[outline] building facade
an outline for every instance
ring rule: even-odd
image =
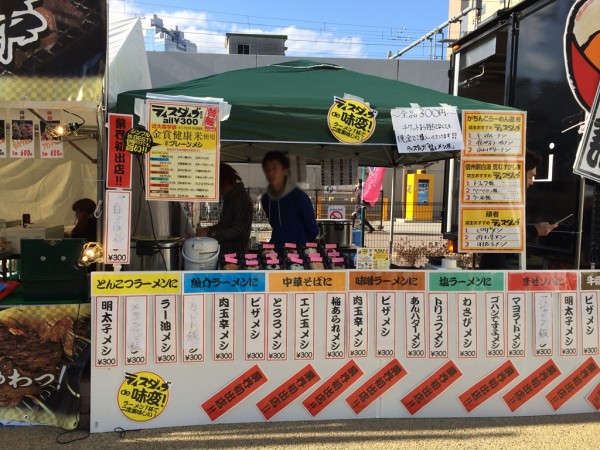
[[[176,26],[174,30],[165,28],[163,20],[154,14],[152,18],[143,20],[143,25],[145,46],[147,51],[172,52],[197,53],[197,47],[195,43],[185,38],[184,33],[177,28]]]

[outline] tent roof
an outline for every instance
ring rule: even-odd
[[[147,93],[175,96],[207,97],[222,98],[232,106],[229,119],[221,123],[221,153],[223,161],[236,162],[259,162],[266,151],[276,149],[305,156],[308,163],[316,163],[325,158],[357,157],[360,165],[385,166],[420,163],[448,158],[453,154],[449,152],[437,152],[422,154],[397,154],[390,110],[399,107],[409,107],[415,103],[421,106],[438,106],[443,103],[455,106],[460,110],[511,110],[507,107],[454,96],[403,82],[355,72],[336,65],[301,60],[261,67],[237,70],[158,88],[125,92],[118,95],[116,112],[133,114],[135,98],[146,98]],[[378,112],[375,132],[364,144],[350,145],[339,143],[330,132],[327,123],[327,114],[334,101],[334,96],[342,97],[346,94],[360,97]]]
[[[151,82],[149,68],[145,50],[144,37],[140,18],[132,18],[134,19],[114,20],[109,21],[109,42],[107,55],[108,73],[108,107],[112,108],[116,102],[116,97],[119,92],[135,88],[150,88]]]

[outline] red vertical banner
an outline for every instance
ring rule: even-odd
[[[124,139],[125,132],[133,127],[133,116],[128,114],[120,114],[108,113],[108,134],[107,157],[107,166],[106,187],[118,189],[131,189],[132,172],[131,153],[125,150]]]

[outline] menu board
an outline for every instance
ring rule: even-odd
[[[463,134],[465,145],[461,155],[459,252],[523,252],[525,248],[525,125],[526,121],[525,112],[463,111]]]
[[[463,183],[461,183],[461,199],[462,203],[515,203],[522,204],[524,200],[524,188],[522,176],[524,171],[522,161],[508,161],[506,160],[498,161],[491,159],[484,159],[475,161],[465,161],[463,165]]]
[[[501,252],[507,248],[513,251],[523,251],[524,219],[524,210],[498,207],[490,208],[462,208],[460,214],[460,219],[462,226],[460,236],[460,247],[465,251],[475,251],[479,252],[488,251]]]
[[[49,159],[64,158],[63,140],[59,137],[54,137],[48,132],[52,129],[60,124],[61,112],[56,110],[46,110],[44,114],[46,116],[40,122],[39,144],[40,148],[40,155],[42,159]]]
[[[495,157],[506,155],[518,157],[523,155],[523,147],[525,139],[525,112],[471,111],[463,111],[463,133],[465,146],[463,152],[464,157],[487,155]]]
[[[11,110],[10,127],[11,136],[10,143],[10,157],[13,158],[34,159],[34,122],[37,118],[28,110]]]
[[[215,104],[205,104],[159,101],[148,101],[148,129],[152,136],[153,146],[146,156],[146,199],[151,200],[209,201],[218,201],[218,187],[219,113],[219,106]]]

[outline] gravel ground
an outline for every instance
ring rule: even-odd
[[[429,450],[474,449],[492,448],[496,450],[507,449],[597,449],[600,432],[600,416],[595,413],[569,415],[531,417],[438,419],[391,419],[245,424],[232,424],[166,428],[135,431],[87,434],[88,417],[82,416],[81,427],[86,429],[66,432],[58,428],[45,426],[0,428],[0,448],[13,450],[49,448],[92,449],[138,448],[143,449],[301,449],[305,450],[320,449],[373,449],[425,449]]]

